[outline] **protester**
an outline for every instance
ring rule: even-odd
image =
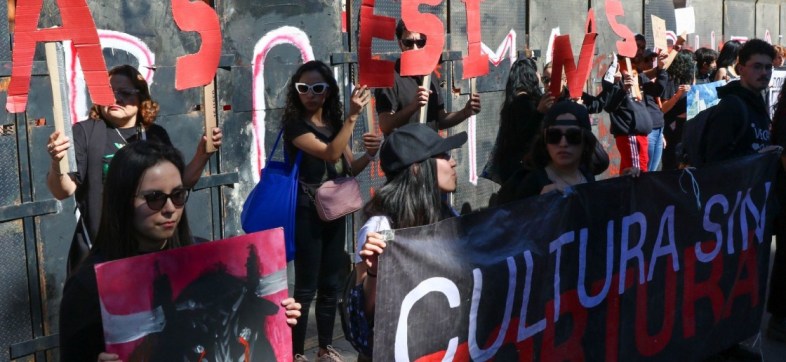
[[[341,276],[346,270],[344,243],[346,235],[346,218],[342,217],[332,221],[324,221],[319,218],[314,200],[317,187],[327,181],[338,177],[357,175],[374,159],[382,137],[369,133],[362,135],[366,153],[359,157],[353,155],[348,145],[360,113],[369,100],[370,95],[365,86],[357,88],[351,93],[349,114],[344,120],[338,85],[330,68],[320,61],[311,61],[302,65],[296,70],[287,86],[287,99],[283,117],[284,138],[287,151],[292,155],[298,150],[303,151],[299,174],[300,187],[297,198],[295,217],[295,300],[302,304],[304,310],[299,323],[293,330],[293,347],[296,359],[305,360],[304,347],[310,305],[316,294],[316,316],[319,341],[318,361],[340,361],[343,357],[332,347],[333,331],[338,295],[342,285]]]
[[[736,71],[736,65],[738,61],[738,54],[743,44],[735,40],[725,42],[718,56],[716,64],[717,64],[717,69],[713,77],[714,81],[723,80],[730,81],[740,78]]]
[[[69,252],[67,269],[69,274],[87,254],[97,233],[101,216],[101,199],[104,177],[115,152],[126,145],[144,139],[172,145],[166,130],[154,123],[159,111],[159,104],[151,99],[147,83],[137,69],[129,65],[120,65],[109,70],[109,78],[115,97],[115,103],[108,106],[93,105],[89,114],[89,119],[73,125],[73,141],[76,166],[76,170],[67,174],[61,174],[58,162],[66,155],[72,141],[58,130],[50,135],[47,145],[47,149],[52,161],[47,177],[47,186],[54,197],[61,200],[76,193],[76,201],[80,214]],[[212,153],[208,153],[205,146],[207,138],[203,136],[199,142],[194,157],[185,169],[184,184],[189,188],[196,184]],[[216,147],[221,147],[222,133],[219,128],[213,128],[211,139]]]
[[[500,114],[499,127],[491,158],[485,168],[482,176],[487,178],[501,185],[520,168],[524,155],[528,152],[533,140],[538,133],[543,115],[553,105],[554,99],[548,92],[545,96],[541,90],[537,72],[537,65],[533,59],[525,58],[516,61],[511,68],[506,85],[505,98]]]
[[[767,303],[767,308],[771,315],[767,328],[767,333],[769,338],[782,343],[786,343],[786,212],[781,208],[775,219],[774,228],[776,248],[771,271],[769,295]],[[771,144],[786,148],[786,81],[782,86],[777,105],[773,117],[772,123]],[[780,205],[786,205],[786,155],[781,155],[781,166],[777,175],[775,191]]]
[[[663,129],[664,125],[664,114],[660,107],[660,98],[663,92],[663,82],[668,79],[667,73],[662,69],[663,65],[663,57],[648,49],[644,51],[641,57],[637,57],[635,61],[639,77],[638,82],[642,92],[643,101],[652,121],[652,130],[647,137],[648,147],[648,162],[647,169],[651,171],[655,171],[659,169],[664,145]]]
[[[771,45],[760,39],[753,39],[746,42],[739,52],[739,61],[736,67],[736,71],[740,78],[718,89],[719,102],[712,118],[708,119],[704,138],[706,148],[704,152],[704,158],[706,162],[715,162],[755,153],[770,144],[770,118],[767,106],[762,92],[768,88],[773,68],[772,62],[775,56],[775,50]]]
[[[395,78],[393,88],[375,89],[376,107],[379,118],[379,126],[383,133],[387,135],[394,129],[408,123],[418,123],[421,108],[427,106],[426,122],[430,124],[434,129],[446,129],[459,124],[471,116],[480,112],[481,108],[480,97],[476,94],[471,94],[463,109],[455,112],[446,112],[437,77],[433,72],[431,76],[431,82],[429,90],[422,86],[422,76],[401,76],[401,63],[399,59],[395,65]],[[403,21],[399,20],[396,29],[396,35],[401,51],[417,50],[425,46],[427,39],[424,34],[408,31]]]
[[[592,169],[592,156],[597,140],[591,131],[591,126],[587,109],[580,104],[570,101],[561,101],[554,105],[545,116],[543,129],[536,139],[527,160],[528,164],[533,171],[525,174],[520,172],[509,179],[500,189],[498,199],[501,204],[556,190],[563,191],[567,188],[575,185],[595,181]]]
[[[696,84],[702,84],[709,83],[714,81],[712,77],[717,68],[718,51],[703,47],[695,50],[696,66],[697,71],[696,76]]]
[[[389,135],[383,144],[380,153],[381,166],[386,175],[386,183],[365,206],[364,211],[369,218],[358,233],[356,268],[356,286],[352,294],[353,304],[359,306],[360,319],[354,319],[363,325],[351,326],[356,330],[373,328],[369,322],[373,320],[376,297],[376,285],[378,269],[378,256],[384,252],[386,244],[381,233],[386,230],[414,227],[430,224],[457,215],[443,200],[444,193],[455,191],[457,183],[456,161],[450,158],[450,150],[461,147],[467,140],[467,134],[463,132],[446,138],[441,137],[426,125],[410,124],[399,128]],[[358,342],[367,347],[364,355],[370,356],[373,335],[366,335],[367,339]]]
[[[620,155],[620,168],[621,174],[632,172],[636,173],[648,170],[648,137],[652,130],[653,122],[643,100],[635,99],[632,93],[632,89],[637,82],[632,70],[618,71],[616,75],[612,93],[605,102],[604,110],[609,113],[611,122],[610,131],[614,136],[617,149]],[[618,56],[618,61],[623,62],[625,57]],[[612,96],[618,93],[622,96]]]
[[[784,47],[780,45],[774,45],[774,47],[776,51],[776,55],[772,65],[775,67],[783,67],[784,63],[784,59],[786,58],[786,47]]]
[[[751,39],[746,42],[739,51],[736,69],[739,79],[719,88],[717,93],[721,101],[716,105],[717,109],[707,121],[702,142],[704,146],[703,156],[706,162],[718,162],[766,150],[770,143],[770,117],[762,92],[768,88],[772,73],[775,50],[771,45],[761,39]],[[721,354],[727,356],[748,356],[754,358],[762,358],[757,351],[751,351],[742,345],[736,345]],[[781,321],[776,318],[774,325]]]
[[[103,206],[98,234],[89,255],[65,283],[60,309],[60,361],[118,361],[118,355],[105,352],[104,332],[102,327],[101,310],[94,266],[99,263],[191,245],[193,241],[185,211],[189,191],[182,179],[185,168],[181,154],[169,145],[156,142],[139,141],[121,149],[114,156],[109,168],[103,190]],[[290,325],[296,325],[300,307],[291,297],[282,301]]]
[[[664,114],[664,135],[666,146],[663,152],[662,165],[662,170],[673,170],[678,168],[679,162],[676,155],[676,147],[682,139],[682,135],[687,115],[687,95],[694,83],[695,65],[693,53],[688,49],[680,50],[667,71],[668,78],[661,80],[663,92],[661,108]]]

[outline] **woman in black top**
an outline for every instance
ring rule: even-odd
[[[541,126],[543,115],[555,100],[548,94],[544,95],[540,88],[540,82],[537,72],[537,64],[531,58],[525,58],[516,61],[511,67],[506,86],[506,95],[500,114],[500,122],[492,156],[481,175],[501,185],[520,168],[524,156],[528,151]]]
[[[303,152],[299,176],[301,187],[298,192],[295,225],[295,299],[303,305],[304,312],[297,327],[293,329],[293,347],[296,360],[306,360],[303,356],[309,307],[316,294],[316,316],[320,350],[317,357],[328,356],[334,360],[342,358],[331,346],[338,296],[343,283],[340,277],[347,271],[348,263],[344,249],[346,229],[345,217],[330,221],[322,221],[318,216],[314,202],[314,193],[317,187],[326,181],[347,175],[358,175],[376,155],[381,138],[369,132],[362,137],[367,152],[360,157],[354,157],[348,144],[360,112],[370,99],[370,95],[365,86],[359,87],[352,92],[350,100],[351,104],[348,116],[344,119],[339,94],[339,88],[330,68],[320,61],[311,61],[300,66],[291,78],[287,88],[287,100],[283,118],[284,136],[287,151],[293,154],[299,150]]]
[[[687,115],[687,96],[694,82],[694,71],[696,63],[693,54],[690,50],[682,49],[678,54],[667,71],[668,76],[663,83],[662,110],[664,114],[664,128],[663,132],[666,142],[666,146],[663,151],[662,164],[662,170],[673,170],[678,168],[679,160],[676,159],[676,147],[680,142],[682,138],[682,134]]]
[[[85,260],[65,283],[60,309],[60,361],[114,361],[119,358],[116,354],[104,353],[105,345],[98,289],[94,264],[189,245],[193,242],[184,207],[190,192],[181,180],[185,167],[180,153],[171,146],[155,142],[140,141],[123,148],[116,153],[107,174],[103,197],[103,210],[99,229],[94,246]],[[300,306],[291,297],[280,304],[287,309],[288,323],[294,324],[299,313]]]
[[[147,83],[137,69],[129,65],[120,65],[109,70],[109,80],[114,93],[115,103],[108,106],[93,105],[89,114],[89,119],[73,125],[73,142],[77,169],[67,174],[61,174],[58,163],[66,154],[72,141],[57,131],[50,135],[47,148],[52,160],[50,169],[47,176],[47,186],[55,198],[61,200],[75,194],[80,216],[69,252],[68,269],[69,274],[87,254],[97,233],[100,219],[102,188],[109,164],[117,150],[132,142],[145,139],[171,145],[170,139],[164,128],[154,124],[160,107],[151,97]],[[202,136],[192,161],[186,166],[183,177],[185,186],[190,188],[197,182],[212,153],[207,153],[205,146],[207,136]],[[214,145],[220,148],[222,136],[220,128],[214,128],[211,132]]]
[[[543,130],[535,141],[527,160],[533,171],[528,173],[519,172],[506,182],[499,191],[499,203],[501,204],[557,190],[562,191],[569,187],[576,185],[594,181],[594,176],[591,171],[593,154],[597,140],[592,133],[588,112],[584,106],[571,101],[562,101],[555,104],[545,115]]]

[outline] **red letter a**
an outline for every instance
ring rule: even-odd
[[[40,42],[49,42],[71,40],[76,50],[76,55],[80,60],[83,69],[85,80],[93,102],[102,105],[111,105],[115,100],[109,82],[96,28],[85,0],[57,0],[63,25],[59,28],[43,29],[37,29],[38,22],[43,0],[29,0],[17,2],[14,44],[12,55],[13,67],[8,92],[6,110],[11,113],[25,112],[32,70],[32,65],[36,44]]]

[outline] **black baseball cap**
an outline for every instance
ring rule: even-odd
[[[546,113],[543,123],[545,128],[556,125],[575,126],[589,130],[591,130],[591,124],[588,111],[585,106],[570,100],[564,100],[554,104]],[[572,114],[577,120],[555,120],[558,116],[567,113]]]
[[[467,135],[465,131],[443,139],[437,132],[425,124],[410,123],[396,129],[390,134],[386,138],[380,149],[380,161],[382,170],[388,175],[394,175],[407,168],[411,165],[460,147],[467,141]]]

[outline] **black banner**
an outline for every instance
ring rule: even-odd
[[[420,228],[398,230],[382,257],[376,309],[374,359],[380,361],[498,360],[581,361],[658,361],[697,360],[720,351],[758,332],[764,306],[774,200],[773,182],[779,156],[771,153],[710,165],[700,170],[647,173],[638,178],[624,177],[578,186],[565,195],[553,193]]]

